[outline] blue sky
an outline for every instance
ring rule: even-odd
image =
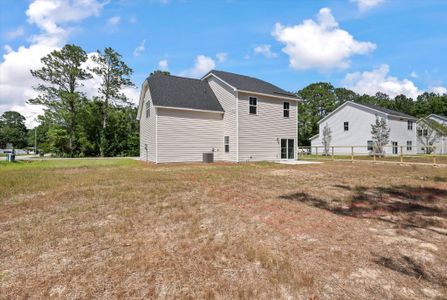
[[[39,109],[25,104],[26,99],[34,95],[31,86],[36,82],[29,76],[29,68],[39,67],[39,57],[68,43],[78,44],[88,53],[110,46],[122,54],[128,65],[134,69],[133,79],[138,88],[152,70],[161,68],[177,75],[199,77],[211,67],[261,78],[290,91],[296,91],[313,82],[327,81],[337,86],[344,86],[361,93],[373,94],[379,90],[393,95],[403,93],[414,97],[427,89],[446,93],[447,79],[447,1],[441,0],[356,0],[318,1],[314,0],[286,1],[215,0],[211,1],[177,0],[104,1],[98,0],[44,0],[24,1],[2,0],[1,4],[0,29],[1,58],[0,67],[0,112],[10,109],[21,111],[31,121]],[[85,84],[86,93],[94,93],[96,87],[94,81]],[[128,90],[128,95],[136,100],[139,90]]]

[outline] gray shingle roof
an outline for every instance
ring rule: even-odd
[[[183,108],[205,110],[222,112],[224,111],[214,93],[207,82],[201,80],[174,76],[161,74],[154,74],[147,78],[152,99],[153,104],[156,106],[162,106]]]
[[[377,110],[390,115],[395,116],[407,118],[414,119],[418,119],[410,115],[404,113],[389,109],[369,104],[361,103],[356,103],[367,107]]]
[[[255,78],[228,72],[216,70],[211,70],[206,76],[211,73],[215,75],[230,85],[237,89],[242,90],[261,93],[274,95],[281,96],[295,97],[297,96],[284,90],[272,84],[262,80]]]

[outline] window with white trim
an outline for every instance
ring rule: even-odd
[[[224,149],[225,153],[229,153],[230,146],[229,145],[229,136],[224,136]]]
[[[257,98],[255,97],[249,97],[249,114],[255,114],[256,116],[257,112]]]
[[[344,131],[349,131],[349,122],[344,122]]]
[[[145,105],[146,107],[146,117],[147,119],[150,115],[150,101],[147,101]]]
[[[412,141],[408,141],[406,142],[407,146],[406,147],[407,151],[412,151]]]
[[[407,126],[408,130],[413,130],[413,121],[407,121]]]
[[[368,140],[370,141],[367,141],[367,151],[373,151],[374,142],[372,140]]]
[[[288,102],[283,102],[283,117],[285,118],[289,118],[290,114],[290,103]]]

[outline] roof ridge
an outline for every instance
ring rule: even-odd
[[[195,78],[181,76],[169,74],[155,73],[157,74],[153,74],[148,77],[155,76],[164,76],[177,78],[182,79],[184,79],[196,81],[203,82],[203,80]]]
[[[382,112],[388,114],[401,117],[407,117],[416,118],[408,114],[395,110],[372,104],[366,103],[355,102],[351,101],[346,101],[352,103],[357,104],[373,109],[380,110],[378,111],[382,110]],[[398,114],[393,114],[393,113],[397,113]]]

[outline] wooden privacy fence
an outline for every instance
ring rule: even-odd
[[[327,147],[321,146],[299,146],[297,156],[298,160],[348,160],[353,161],[355,160],[385,162],[412,163],[420,163],[436,165],[443,164],[447,164],[447,153],[442,153],[442,151],[447,151],[443,149],[441,150],[432,146],[424,147],[419,146],[418,148],[411,145],[406,145],[406,146],[394,144],[394,145],[382,147],[381,151],[377,151],[377,150],[367,146],[331,146]]]

